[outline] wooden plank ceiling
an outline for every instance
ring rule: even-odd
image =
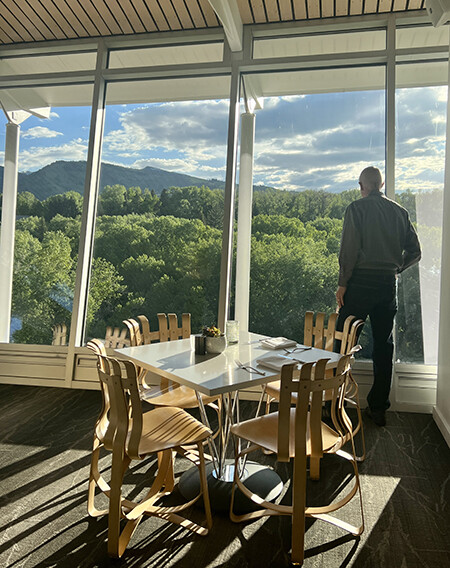
[[[219,27],[220,23],[208,0],[0,0],[0,45],[67,39],[181,30],[190,30]],[[309,20],[321,18],[380,13],[419,10],[425,9],[425,0],[237,0],[242,22],[246,24],[259,24],[273,22]]]

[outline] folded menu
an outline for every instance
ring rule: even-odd
[[[280,371],[283,365],[295,363],[302,363],[302,361],[296,358],[291,357],[287,355],[278,354],[276,355],[270,355],[256,359],[257,364],[276,371]]]
[[[260,341],[262,345],[271,349],[277,349],[284,348],[293,347],[297,345],[296,341],[288,339],[284,337],[275,337],[271,338],[268,338]]]

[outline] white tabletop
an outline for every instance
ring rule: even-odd
[[[121,357],[132,360],[139,366],[143,367],[163,377],[167,378],[211,396],[263,384],[279,378],[278,372],[258,365],[255,360],[265,355],[277,353],[284,353],[283,349],[275,351],[263,347],[260,342],[265,336],[252,333],[241,332],[239,343],[230,345],[220,354],[196,355],[194,349],[194,335],[187,339],[157,343],[135,347],[130,347],[113,350]],[[307,351],[295,353],[295,357],[303,362],[314,362],[323,358],[330,359],[328,367],[336,367],[340,354],[314,348]],[[266,374],[263,376],[237,367],[236,359],[245,365],[251,365]]]

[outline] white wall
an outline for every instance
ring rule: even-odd
[[[450,222],[450,168],[450,97],[448,97],[447,112],[446,155],[443,213],[443,227],[441,273],[441,290],[439,336],[438,376],[437,393],[437,403],[433,413],[436,422],[450,447],[450,292]],[[449,60],[449,88],[450,86],[450,58]]]

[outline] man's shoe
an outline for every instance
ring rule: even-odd
[[[378,410],[371,410],[368,406],[366,409],[366,415],[378,426],[382,427],[386,426],[386,415],[385,411]]]

